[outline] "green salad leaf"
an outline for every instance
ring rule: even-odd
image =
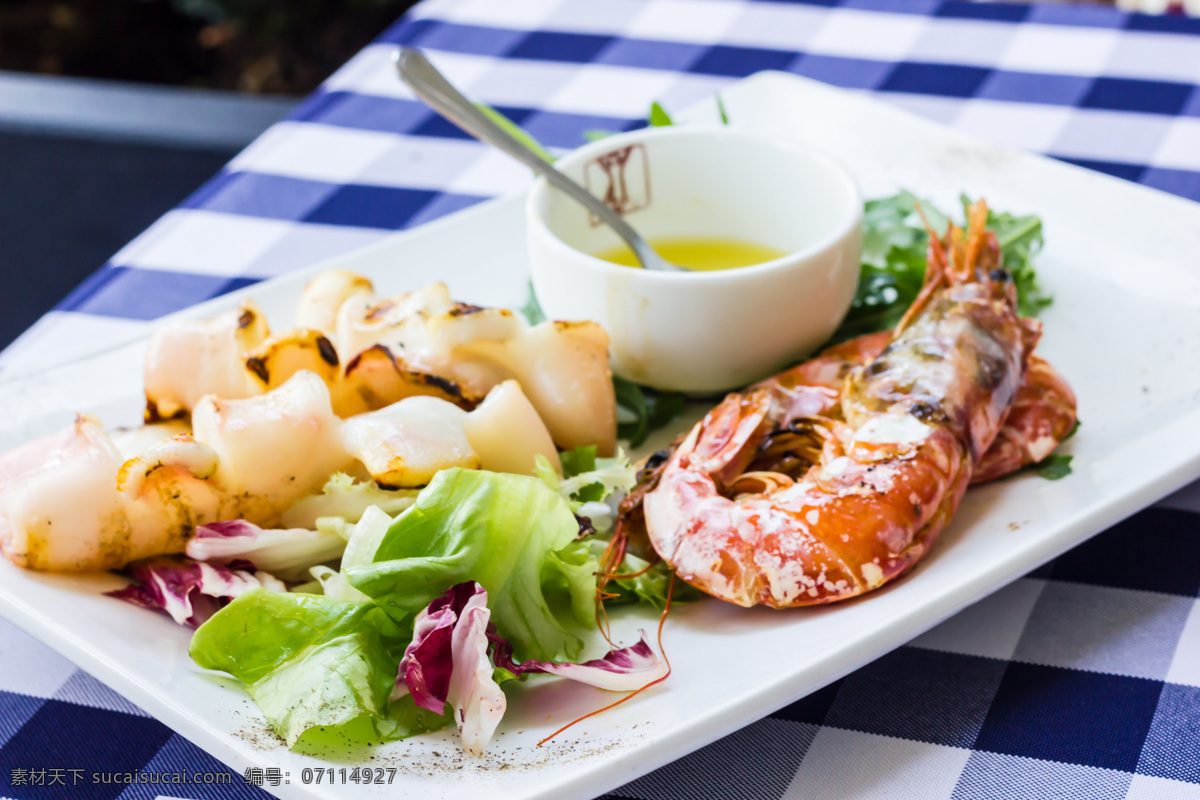
[[[368,508],[357,524],[349,528],[346,548],[342,556],[339,570],[334,570],[328,566],[320,565],[310,568],[310,574],[319,582],[320,590],[325,596],[343,600],[366,601],[371,599],[350,585],[345,573],[348,568],[371,563],[377,550],[393,521],[392,517],[377,507]],[[328,517],[321,521],[329,521]]]
[[[730,120],[722,98],[719,93],[714,95],[719,117],[723,125],[730,125]]]
[[[389,702],[403,650],[411,639],[414,616],[447,588],[463,581],[476,580],[488,590],[492,621],[522,659],[557,660],[577,657],[584,644],[578,632],[594,625],[597,561],[566,499],[539,478],[451,468],[440,473],[395,520],[377,508],[369,508],[351,529],[340,572],[321,566],[313,572],[325,594],[246,592],[210,618],[194,635],[190,653],[198,665],[241,679],[272,727],[291,746],[332,734],[348,738],[365,729],[377,741],[401,738],[445,725],[448,718],[416,708],[410,696]],[[604,484],[601,474],[621,471],[584,451],[567,460],[590,470],[567,479]]]
[[[563,452],[560,456],[563,467],[563,477],[559,477],[547,459],[541,456],[537,457],[535,473],[547,486],[565,499],[573,512],[578,513],[584,503],[600,502],[618,492],[625,493],[631,490],[636,483],[636,470],[624,453],[620,452],[613,458],[596,458],[596,446],[586,446]]]
[[[368,507],[377,507],[390,514],[396,514],[411,505],[417,493],[413,490],[384,490],[373,481],[356,482],[354,478],[342,471],[332,475],[319,493],[302,498],[285,511],[280,522],[286,527],[317,528],[317,520],[323,518],[340,518],[349,523],[357,522]]]
[[[671,116],[659,102],[653,102],[647,117],[647,126],[654,127],[667,126],[676,124]],[[586,141],[591,142],[598,141],[613,135],[618,132],[609,130],[595,129],[584,130],[583,136]],[[715,94],[714,96],[719,118],[722,124],[730,125],[730,119],[720,94]]]
[[[527,287],[527,298],[525,304],[519,309],[520,313],[524,316],[530,325],[536,325],[546,320],[546,317],[538,301],[532,285],[532,281],[530,280]]]
[[[596,562],[577,550],[578,523],[567,501],[538,478],[455,468],[439,472],[418,497],[414,505],[397,517],[379,544],[372,563],[349,566],[344,571],[351,584],[380,605],[394,620],[404,623],[446,589],[462,581],[476,580],[487,590],[494,623],[520,657],[547,660],[577,657],[584,643],[573,628],[591,625],[592,616],[583,612],[578,598],[594,599]]]
[[[1040,476],[1049,480],[1058,480],[1070,475],[1073,471],[1071,465],[1074,456],[1059,454],[1052,454],[1034,466]]]
[[[663,560],[657,560],[652,563],[631,553],[626,553],[617,571],[619,577],[611,579],[604,590],[617,596],[605,601],[606,605],[616,605],[643,602],[661,610],[665,607],[673,570]],[[672,603],[689,602],[705,597],[701,591],[681,580],[676,580],[672,595]],[[608,543],[604,538],[597,538],[590,543],[598,558]]]
[[[628,440],[632,447],[638,447],[643,444],[650,433],[663,427],[676,418],[683,410],[686,404],[686,398],[682,393],[657,390],[614,376],[614,388],[618,407],[626,418],[618,421],[618,434],[620,438]]]
[[[568,451],[560,452],[560,458],[563,470],[563,478],[572,478],[593,471],[597,468],[597,446],[579,446]]]
[[[1043,226],[1040,217],[1033,215],[1018,216],[1008,213],[999,213],[989,208],[987,225],[995,234],[1003,254],[1003,263],[1012,275],[1018,290],[1018,304],[1020,313],[1024,316],[1035,316],[1052,303],[1052,298],[1040,286],[1033,263],[1033,258],[1044,245]],[[963,194],[961,201],[965,210],[973,201]]]
[[[659,102],[656,101],[652,103],[648,117],[648,123],[650,127],[669,126],[674,124],[672,118]]]
[[[223,671],[243,682],[273,729],[291,748],[309,733],[332,732],[366,721],[379,739],[397,739],[444,726],[449,719],[414,707],[410,697],[391,703],[388,699],[396,678],[397,667],[411,632],[395,624],[375,603],[349,602],[316,595],[273,592],[260,588],[241,595],[202,625],[195,633],[188,652],[202,668]]]

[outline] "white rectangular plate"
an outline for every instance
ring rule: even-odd
[[[1200,287],[1200,207],[1168,195],[1056,162],[992,146],[875,101],[792,76],[764,72],[723,94],[733,124],[800,139],[830,152],[853,172],[867,198],[908,188],[950,210],[961,190],[987,198],[994,208],[1043,215],[1049,245],[1037,264],[1055,303],[1044,315],[1045,335],[1039,351],[1064,373],[1078,393],[1082,430],[1069,446],[1075,455],[1073,475],[1054,483],[1029,474],[971,491],[936,549],[910,577],[858,601],[810,611],[744,610],[711,600],[677,608],[666,627],[665,642],[675,670],[669,682],[537,749],[536,742],[559,725],[612,699],[610,694],[549,679],[533,681],[514,691],[500,735],[482,761],[461,756],[449,733],[434,734],[378,748],[370,765],[398,768],[392,786],[304,785],[302,769],[329,765],[329,761],[289,752],[271,739],[254,707],[237,687],[196,670],[185,652],[189,634],[164,618],[97,595],[120,579],[38,575],[0,563],[0,611],[236,770],[277,765],[291,778],[277,793],[284,798],[422,797],[455,800],[594,797],[714,740],[867,663],[1127,515],[1200,475]],[[286,321],[308,276],[334,265],[361,272],[389,294],[444,279],[459,300],[517,307],[524,299],[527,272],[521,197],[484,204],[344,258],[197,306],[185,315],[212,315],[251,295],[275,321]],[[99,413],[109,425],[136,423],[141,406],[140,361],[144,343],[140,341],[0,385],[0,449],[64,426],[77,410]],[[626,642],[655,617],[635,610],[619,619],[617,631]],[[337,755],[334,766],[352,765],[366,754]],[[713,119],[707,106],[692,118]]]

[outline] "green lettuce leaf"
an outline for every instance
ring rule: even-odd
[[[584,642],[572,628],[590,623],[591,617],[582,613],[582,597],[594,598],[596,560],[572,546],[580,528],[567,501],[538,478],[455,468],[441,471],[419,495],[415,504],[396,519],[376,549],[373,563],[345,568],[350,584],[373,599],[397,621],[407,621],[449,587],[466,580],[476,580],[487,590],[494,623],[522,659],[556,660],[577,658]]]
[[[351,585],[345,575],[345,570],[350,567],[371,563],[380,543],[393,522],[392,518],[376,506],[366,510],[357,524],[348,527],[346,548],[342,556],[339,571],[323,565],[311,568],[310,573],[319,585],[313,591],[336,599],[352,601],[366,601],[370,599]]]
[[[198,628],[188,652],[202,668],[222,671],[244,682],[272,728],[291,748],[309,734],[327,734],[366,723],[380,740],[402,738],[443,726],[449,719],[414,707],[410,698],[388,702],[404,647],[412,633],[395,623],[374,603],[350,602],[314,595],[277,593],[256,589],[240,596]]]

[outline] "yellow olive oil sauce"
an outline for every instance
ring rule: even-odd
[[[693,271],[714,271],[732,269],[759,264],[784,256],[785,252],[745,240],[718,238],[653,239],[650,244],[657,253],[669,262]],[[632,250],[623,244],[616,248],[597,253],[596,257],[619,265],[640,267]]]

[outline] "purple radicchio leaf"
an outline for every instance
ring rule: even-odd
[[[340,557],[345,549],[345,541],[335,533],[325,533],[301,528],[291,529],[266,529],[244,520],[233,520],[198,526],[193,537],[188,541],[185,552],[188,557],[198,561],[231,563],[236,560],[252,563],[258,568],[288,579],[301,579],[309,568]]]
[[[254,538],[263,531],[261,527],[242,519],[222,521],[197,526],[192,541],[217,540],[223,540],[235,538]]]
[[[465,749],[476,755],[481,755],[506,710],[506,697],[492,676],[493,670],[487,654],[489,643],[487,632],[490,619],[486,591],[476,582],[463,582],[453,587],[433,601],[415,620],[413,638],[400,664],[392,700],[411,693],[417,705],[441,714],[449,701]]]
[[[440,714],[449,701],[467,751],[481,755],[505,710],[505,696],[492,677],[492,663],[517,675],[537,673],[551,674],[611,691],[633,691],[667,675],[667,667],[649,644],[644,630],[638,643],[584,663],[556,663],[532,660],[518,663],[512,660],[512,647],[489,622],[486,591],[477,582],[463,582],[446,591],[416,617],[413,638],[400,664],[393,699],[412,694],[417,705]]]
[[[176,557],[158,557],[133,563],[124,569],[122,573],[136,581],[123,589],[105,593],[106,595],[168,614],[179,624],[198,627],[233,598],[248,590],[262,586],[272,591],[283,592],[287,588],[280,581],[267,573],[235,569],[219,564],[210,564]]]
[[[554,675],[610,691],[633,691],[667,675],[667,666],[650,645],[645,631],[641,629],[639,641],[634,645],[611,651],[601,658],[581,663],[558,663],[533,660],[517,663],[512,660],[512,647],[506,640],[493,633],[489,636],[493,646],[493,659],[496,666],[517,675],[541,673]]]
[[[441,714],[448,695],[453,662],[451,644],[453,630],[458,618],[457,612],[450,602],[449,596],[456,588],[436,599],[416,617],[412,642],[408,646],[399,667],[396,685],[392,699],[411,693],[417,706]]]
[[[488,656],[490,611],[486,605],[487,595],[480,585],[474,584],[479,589],[468,601],[461,612],[452,636],[453,667],[448,696],[464,746],[472,755],[481,755],[506,710],[506,696],[493,677],[493,668]]]

